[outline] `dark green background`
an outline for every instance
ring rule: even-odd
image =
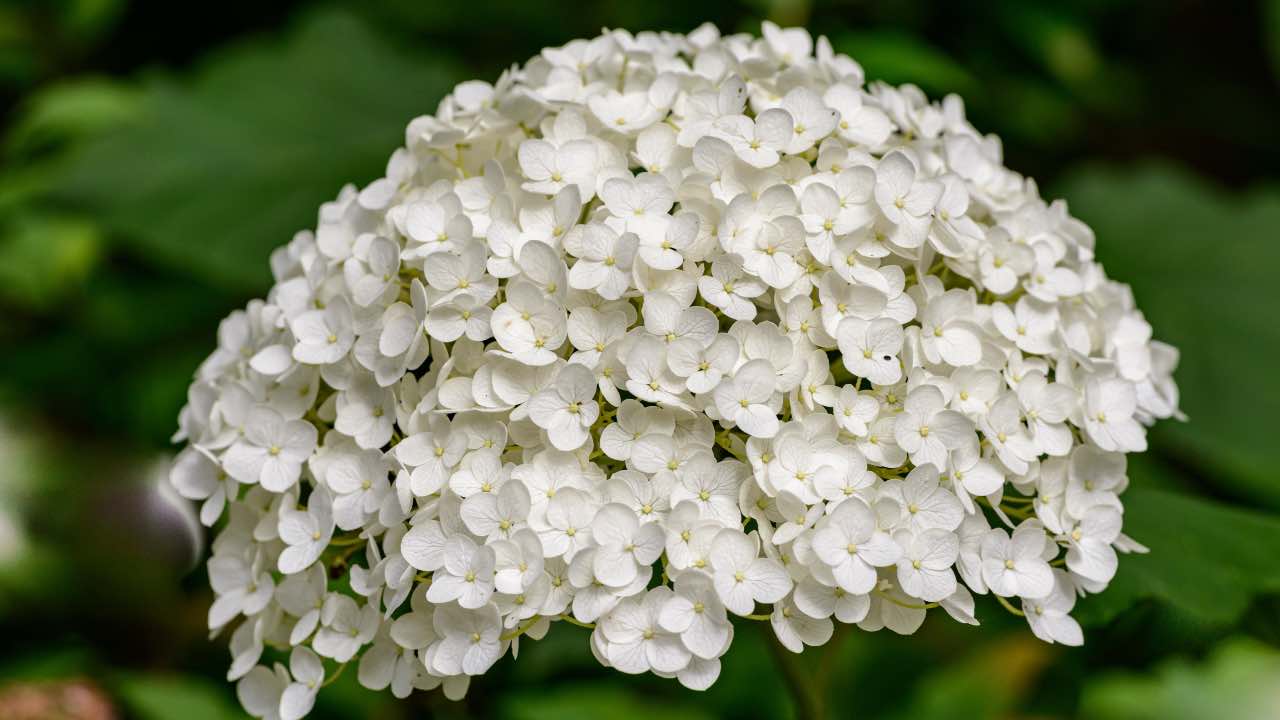
[[[757,30],[760,18],[807,26],[862,63],[870,79],[917,83],[934,97],[960,92],[977,127],[1003,137],[1008,165],[1037,179],[1046,197],[1062,197],[1097,233],[1100,256],[1112,276],[1130,282],[1158,337],[1180,346],[1185,423],[1165,422],[1151,433],[1152,452],[1132,460],[1125,529],[1154,552],[1124,559],[1113,588],[1076,606],[1087,633],[1083,649],[1043,645],[987,597],[978,602],[982,628],[961,627],[938,614],[913,638],[853,631],[802,658],[814,672],[829,675],[832,716],[868,718],[1280,718],[1280,291],[1280,2],[1074,0],[1070,2],[665,2],[630,0],[583,4],[547,0],[181,3],[67,0],[0,3],[0,513],[19,526],[19,542],[0,541],[0,718],[17,692],[50,692],[69,680],[87,683],[124,718],[199,720],[241,717],[225,674],[225,638],[206,640],[203,617],[210,598],[203,572],[190,570],[205,538],[158,490],[178,407],[195,366],[212,347],[218,319],[268,289],[267,253],[315,220],[316,208],[346,182],[376,178],[410,118],[430,111],[455,82],[490,78],[541,49],[610,27],[686,31],[709,19],[726,31]],[[511,719],[785,717],[792,709],[759,627],[745,624],[714,688],[699,695],[652,677],[631,678],[600,668],[587,651],[585,631],[564,626],[476,681],[465,705],[424,694],[403,703],[359,689],[352,670],[320,696],[316,718],[502,717]]]

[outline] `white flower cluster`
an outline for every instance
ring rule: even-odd
[[[1117,569],[1116,551],[1143,549],[1121,533],[1126,453],[1145,450],[1145,424],[1177,413],[1176,350],[1155,341],[1127,286],[1108,279],[1094,257],[1092,232],[1002,163],[999,140],[973,130],[957,97],[931,104],[916,87],[864,86],[863,70],[822,38],[765,23],[761,39],[704,26],[687,35],[615,32],[548,50],[491,84],[463,82],[429,115],[412,121],[383,178],[321,207],[318,226],[272,254],[275,288],[221,324],[218,350],[201,366],[182,415],[173,482],[186,497],[203,501],[202,521],[220,528],[207,569],[217,598],[208,615],[211,631],[231,631],[232,679],[253,716],[291,720],[306,715],[330,668],[356,661],[360,683],[399,695],[440,686],[453,698],[504,655],[561,621],[591,627],[590,647],[601,663],[627,673],[651,672],[699,689],[715,681],[739,617],[765,621],[792,652],[828,641],[835,621],[911,634],[933,607],[974,625],[974,594],[992,593],[1045,641],[1079,644],[1082,631],[1069,614],[1078,596],[1104,588]],[[289,663],[260,664],[268,646]]]

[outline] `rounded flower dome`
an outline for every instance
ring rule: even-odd
[[[764,24],[762,39],[703,26],[686,35],[614,31],[547,50],[493,82],[463,82],[430,115],[413,119],[381,178],[321,207],[317,225],[271,255],[275,287],[221,323],[217,348],[198,370],[183,411],[172,481],[218,532],[207,568],[217,598],[209,612],[210,630],[230,636],[231,672],[246,710],[258,717],[302,718],[327,678],[354,663],[361,684],[400,696],[437,687],[457,699],[475,676],[549,631],[580,633],[600,663],[626,673],[650,672],[701,690],[715,682],[738,620],[764,622],[789,651],[826,643],[836,623],[913,634],[930,614],[976,625],[975,595],[992,594],[1046,642],[1081,643],[1081,628],[1069,615],[1077,598],[1106,588],[1121,552],[1145,550],[1122,532],[1127,453],[1145,450],[1145,425],[1177,414],[1176,349],[1155,341],[1127,286],[1108,278],[1095,257],[1092,231],[1002,162],[1000,140],[973,129],[957,96],[931,103],[915,86],[867,85],[860,65],[804,31]]]

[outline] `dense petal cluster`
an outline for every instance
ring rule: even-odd
[[[252,715],[293,720],[306,714],[329,669],[356,662],[360,683],[399,695],[440,686],[453,698],[502,657],[561,621],[590,627],[590,647],[601,663],[627,673],[652,672],[700,690],[715,681],[739,617],[768,622],[788,650],[826,643],[836,622],[912,634],[933,608],[974,625],[975,594],[994,594],[1046,642],[1081,643],[1081,629],[1069,615],[1077,597],[1103,589],[1117,570],[1117,552],[1144,549],[1121,532],[1127,453],[1145,450],[1145,425],[1178,414],[1174,348],[1155,341],[1127,286],[1110,280],[1094,258],[1092,231],[1002,163],[1000,141],[971,127],[956,96],[930,103],[915,86],[865,85],[861,67],[804,31],[764,24],[763,37],[723,36],[711,25],[683,35],[615,31],[545,51],[496,81],[459,84],[432,115],[414,119],[382,178],[322,206],[317,225],[271,255],[275,284],[267,298],[229,316],[188,394],[172,481],[218,532],[208,570],[217,599],[208,615],[212,632],[230,632],[231,678]]]

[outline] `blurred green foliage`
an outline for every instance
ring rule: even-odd
[[[1152,673],[1141,675],[1134,673],[1115,673],[1104,677],[1090,687],[1083,700],[1082,709],[1084,716],[1098,720],[1198,720],[1202,718],[1222,717],[1224,711],[1242,718],[1280,718],[1280,686],[1275,681],[1280,672],[1280,657],[1272,648],[1250,640],[1233,640],[1223,644],[1201,663],[1173,660],[1162,664]]]
[[[271,282],[268,268],[261,262],[247,262],[299,230],[298,218],[308,218],[347,181],[377,176],[385,165],[388,145],[397,139],[407,122],[449,91],[461,72],[447,59],[432,56],[410,57],[387,45],[351,16],[326,14],[307,19],[282,46],[265,42],[244,45],[204,63],[192,78],[148,77],[136,105],[136,119],[118,132],[96,137],[77,151],[55,193],[93,214],[133,252],[147,258],[165,272],[209,284],[232,293],[258,293]],[[133,161],[144,154],[150,158],[145,164]]]
[[[852,0],[724,0],[678,4],[617,0],[569,5],[547,0],[173,3],[114,0],[0,1],[0,634],[0,693],[9,683],[90,678],[129,718],[241,718],[225,673],[226,651],[203,636],[209,593],[202,572],[188,573],[200,534],[181,507],[160,494],[162,457],[192,371],[212,346],[218,319],[268,287],[267,253],[315,221],[316,208],[347,182],[365,183],[377,176],[411,116],[430,112],[453,83],[471,77],[490,78],[542,48],[611,27],[685,31],[708,19],[726,30],[756,30],[761,18],[808,26],[860,61],[871,79],[915,83],[935,97],[960,92],[977,126],[1002,136],[1008,165],[1035,178],[1097,231],[1099,256],[1113,276],[1129,282],[1159,337],[1183,351],[1178,377],[1190,423],[1163,423],[1151,435],[1152,453],[1132,460],[1126,531],[1153,551],[1124,558],[1112,588],[1077,605],[1088,643],[1078,650],[1043,645],[995,604],[979,599],[980,629],[933,619],[913,638],[855,632],[800,659],[805,671],[833,677],[829,704],[836,716],[903,718],[1280,718],[1280,480],[1280,446],[1273,437],[1280,407],[1276,228],[1280,226],[1280,1],[1235,2],[1228,11],[1208,0],[937,3]],[[350,672],[321,695],[317,718],[634,718],[779,717],[792,709],[768,648],[755,627],[742,627],[717,685],[699,695],[652,677],[630,678],[600,668],[572,627],[522,646],[518,662],[501,664],[459,705],[432,694],[401,702],[362,690]]]

